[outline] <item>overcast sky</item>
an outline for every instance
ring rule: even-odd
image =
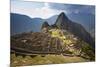
[[[40,17],[41,18],[46,19],[54,15],[57,15],[61,13],[61,12],[65,12],[67,14],[71,14],[76,13],[74,14],[82,13],[86,13],[95,14],[95,7],[94,6],[86,5],[79,5],[65,4],[53,3],[39,2],[34,2],[24,1],[20,1],[12,0],[11,3],[11,13],[15,13],[22,14],[26,15],[32,18]]]

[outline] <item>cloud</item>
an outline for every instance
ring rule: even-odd
[[[53,3],[48,4],[50,5],[50,8],[59,10],[63,10],[68,11],[66,12],[70,14],[71,13],[86,13],[95,14],[95,6],[91,5],[83,5],[69,4],[65,4]]]
[[[33,9],[27,8],[23,8],[15,6],[12,6],[11,8],[11,12],[15,13],[24,14],[29,16],[33,18],[36,17],[40,17],[44,19],[46,19],[54,15],[57,15],[62,12],[67,12],[64,10],[58,10],[50,8],[49,4],[48,3],[44,3],[44,6],[40,8],[31,8]]]
[[[74,5],[70,4],[65,4],[53,3],[39,2],[26,2],[22,1],[20,2],[18,1],[14,2],[16,1],[13,2],[12,0],[11,5],[11,12],[13,13],[17,13],[27,15],[33,18],[38,17],[45,19],[46,19],[54,15],[57,15],[61,13],[61,12],[65,12],[67,14],[71,14],[76,13],[74,14],[83,13],[88,13],[95,14],[95,11],[94,6],[86,5],[76,5],[72,4]]]

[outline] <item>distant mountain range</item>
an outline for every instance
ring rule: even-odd
[[[23,15],[11,13],[11,19],[10,17],[11,21],[11,35],[18,34],[19,33],[32,31],[35,32],[39,32],[42,24],[43,23],[43,19],[39,18],[31,18],[25,15]]]
[[[58,15],[55,15],[47,19],[35,18],[31,18],[25,15],[18,14],[12,13],[11,14],[11,35],[18,34],[19,33],[32,31],[35,32],[40,32],[41,31],[41,27],[45,20],[46,21],[47,21],[49,25],[53,25],[56,21],[56,20],[58,17]],[[95,28],[94,30],[95,26],[95,16],[90,14],[71,14],[67,16],[69,17],[69,19],[73,20],[71,21],[75,21],[75,22],[80,24],[84,26],[83,27],[92,35],[93,38],[95,34],[94,35],[95,31]]]

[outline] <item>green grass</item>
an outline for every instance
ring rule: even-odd
[[[23,58],[22,56],[17,56],[16,58],[15,54],[11,54],[11,67],[21,66],[28,65],[34,65],[47,64],[55,64],[68,63],[72,63],[76,62],[74,63],[79,62],[85,62],[89,61],[80,57],[71,57],[59,55],[46,55],[45,57],[41,57],[41,55],[36,55],[38,56],[34,57],[27,56]]]

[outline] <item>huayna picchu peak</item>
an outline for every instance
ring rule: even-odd
[[[69,19],[68,18],[63,11],[59,16],[58,14],[58,17],[55,23],[55,25],[61,29],[65,28],[64,27],[65,24],[66,26],[66,23],[69,23]]]

